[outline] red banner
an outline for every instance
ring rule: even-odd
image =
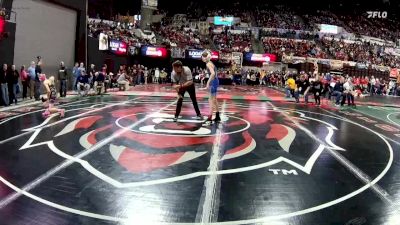
[[[4,30],[5,25],[5,21],[3,17],[1,15],[0,17],[0,34],[2,34]]]
[[[260,54],[250,53],[246,53],[244,57],[246,59],[244,60],[255,62],[275,62],[277,58],[276,55],[270,54]]]

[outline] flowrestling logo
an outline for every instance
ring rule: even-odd
[[[367,11],[368,17],[369,18],[373,18],[386,19],[387,17],[388,16],[386,11]]]

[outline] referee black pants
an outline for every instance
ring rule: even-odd
[[[180,114],[182,106],[184,96],[186,92],[188,92],[193,104],[197,116],[201,115],[198,105],[196,97],[195,86],[193,83],[192,85],[191,85],[178,93],[182,98],[179,98],[177,103],[175,117],[177,118]]]

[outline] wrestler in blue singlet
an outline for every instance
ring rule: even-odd
[[[213,63],[211,62],[210,62],[213,66],[215,75],[213,80],[211,81],[210,86],[210,95],[212,96],[216,96],[218,87],[219,85],[219,80],[217,74],[217,69]],[[210,76],[211,76],[211,72],[207,66],[207,71]]]

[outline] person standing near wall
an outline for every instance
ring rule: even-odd
[[[78,78],[80,74],[79,73],[79,64],[80,63],[76,62],[74,68],[73,66],[72,74],[73,72],[73,77],[72,88],[73,90],[77,90],[77,78]]]
[[[79,73],[79,75],[85,75],[86,74],[86,70],[83,62],[81,62],[78,69]]]
[[[10,70],[7,76],[8,89],[9,93],[9,104],[15,103],[15,106],[17,103],[17,99],[19,78],[19,74],[17,70],[15,65],[12,65]]]
[[[64,62],[61,62],[60,64],[60,68],[58,72],[58,79],[60,83],[60,97],[66,97],[67,89],[67,83],[68,77],[67,70],[65,66]]]
[[[157,67],[154,73],[155,75],[155,82],[154,83],[158,84],[161,82],[159,80],[160,76],[160,72],[158,68]]]
[[[36,63],[33,61],[32,60],[30,67],[29,66],[28,70],[29,88],[29,96],[31,100],[34,96],[34,89],[35,85],[36,71],[35,72]]]
[[[23,92],[22,93],[22,97],[24,101],[27,97],[27,89],[29,85],[29,78],[28,74],[25,69],[25,65],[23,65],[22,67],[21,65],[20,73],[20,77],[22,85]]]
[[[1,96],[1,100],[2,100],[1,104],[4,106],[8,106],[9,104],[8,90],[7,79],[6,81],[7,75],[7,70],[8,68],[7,64],[3,64],[3,67],[0,74],[0,78],[1,92],[0,91]]]
[[[101,73],[103,74],[104,78],[104,93],[107,93],[107,89],[110,85],[110,81],[111,82],[109,74],[107,72],[107,64],[104,64],[102,68]]]
[[[145,85],[149,84],[148,83],[148,75],[149,73],[147,67],[144,68],[144,73]]]
[[[79,76],[85,76],[85,78],[89,79],[89,75],[86,70],[85,66],[83,62],[81,62],[78,69]],[[88,83],[90,87],[90,85],[88,80]],[[89,89],[91,88],[89,87]]]
[[[92,64],[90,65],[89,74],[90,77],[89,78],[89,83],[91,88],[93,88],[94,82],[95,72],[96,74],[95,66],[96,65]]]
[[[34,95],[36,101],[39,101],[40,99],[40,86],[41,88],[40,74],[42,74],[42,60],[40,56],[37,57],[38,61],[37,64],[35,68],[35,72],[36,76],[35,75],[34,92],[35,92]]]
[[[162,84],[167,83],[167,77],[168,75],[165,69],[166,68],[163,68],[160,73],[161,82]]]

